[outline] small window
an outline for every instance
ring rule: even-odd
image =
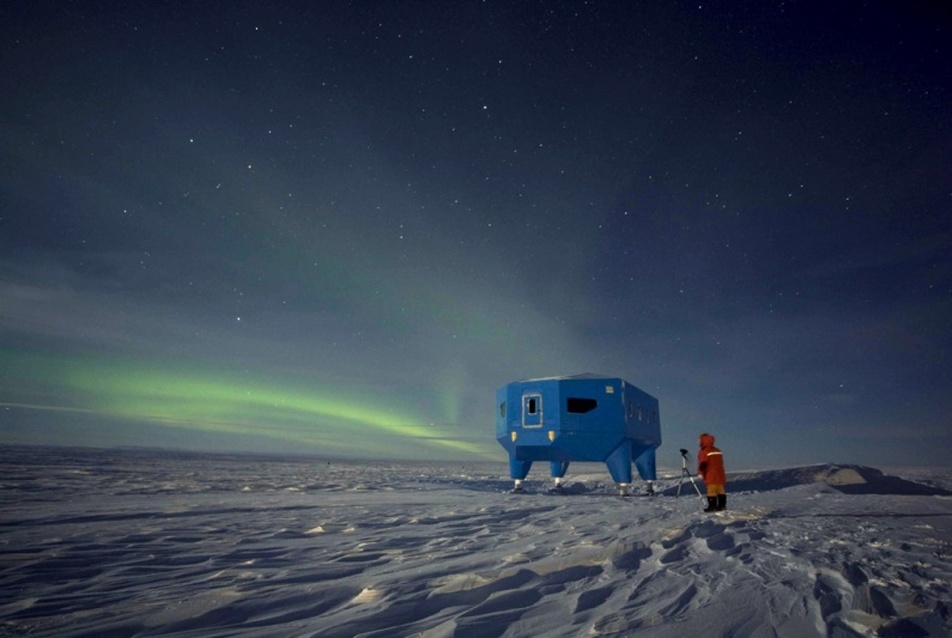
[[[506,403],[504,402],[499,405],[499,414],[500,418],[505,419],[506,415]]]
[[[597,401],[589,398],[567,398],[567,411],[570,413],[587,413],[597,408]]]
[[[643,411],[641,406],[638,406],[637,413],[637,417],[639,421],[643,421]]]
[[[537,405],[537,398],[529,398],[527,402],[527,410],[528,414],[532,414],[532,415],[536,414],[538,410]]]

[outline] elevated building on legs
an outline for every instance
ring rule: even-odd
[[[657,399],[622,379],[588,374],[525,380],[507,384],[497,390],[496,438],[508,452],[511,477],[514,481],[514,491],[521,491],[523,482],[535,461],[548,461],[556,490],[561,489],[562,481],[572,461],[604,462],[623,496],[629,494],[632,482],[632,464],[634,464],[649,493],[653,491],[652,483],[656,478],[655,451],[661,444],[659,404]]]

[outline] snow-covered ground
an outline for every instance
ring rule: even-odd
[[[618,498],[603,466],[581,463],[570,468],[564,495],[548,494],[547,463],[533,469],[525,494],[512,495],[505,464],[363,463],[132,451],[4,448],[0,450],[0,635],[123,636],[462,636],[952,636],[952,470],[894,470],[885,474],[858,466],[816,466],[730,476],[728,513],[705,515],[690,482],[675,499],[676,471],[659,482],[660,496]]]

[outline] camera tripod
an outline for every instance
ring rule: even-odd
[[[688,478],[696,491],[699,497],[704,498],[696,483],[694,476],[687,468],[687,457],[688,451],[682,448],[680,451],[682,459],[682,469],[677,488],[676,497],[680,496],[681,487],[684,479],[686,476]]]

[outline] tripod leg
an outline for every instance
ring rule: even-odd
[[[679,478],[678,489],[675,497],[679,497],[682,485],[685,478],[688,478],[694,484],[694,477],[687,471],[686,467],[682,467],[682,472]],[[697,491],[697,487],[695,484],[695,488]]]
[[[704,496],[701,492],[693,476],[690,477],[691,481],[691,482],[699,496],[703,499],[705,497]]]

